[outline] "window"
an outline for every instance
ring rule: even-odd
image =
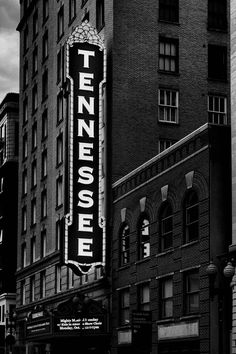
[[[166,202],[161,206],[159,219],[160,231],[160,251],[164,251],[172,247],[173,245],[173,213],[172,208],[169,202]]]
[[[60,40],[64,33],[64,7],[62,6],[59,11],[58,14],[57,20],[58,36],[58,40]]]
[[[68,268],[68,285],[69,289],[74,287],[74,273],[71,268]]]
[[[122,266],[128,264],[130,259],[130,233],[129,226],[126,224],[124,224],[121,229],[120,234],[120,265]]]
[[[36,198],[33,198],[31,202],[31,226],[34,226],[36,223],[37,218],[36,211]]]
[[[200,298],[199,293],[200,295],[199,275],[198,271],[191,271],[193,272],[186,273],[184,277],[184,289],[185,299],[184,297],[185,303],[185,313],[188,314],[199,312],[199,308]]]
[[[43,62],[48,58],[48,31],[46,31],[43,36],[42,54],[42,58]]]
[[[31,187],[32,189],[36,187],[37,183],[37,161],[36,159],[34,160],[33,161],[31,165]]]
[[[96,24],[98,31],[102,29],[103,28],[105,23],[104,12],[104,0],[97,0],[96,7],[96,12],[97,10],[96,17],[97,15],[96,20]]]
[[[63,161],[63,134],[61,133],[57,138],[57,143],[56,160],[57,166],[61,164]]]
[[[56,293],[60,292],[62,290],[62,286],[61,271],[61,267],[62,266],[58,265],[56,267]]]
[[[22,194],[24,197],[27,193],[27,185],[28,187],[27,178],[27,170],[25,169],[22,174]]]
[[[47,193],[46,189],[44,189],[41,194],[41,217],[42,219],[46,217],[47,215]]]
[[[48,118],[47,109],[43,112],[42,119],[42,140],[46,139],[46,138],[48,134]]]
[[[173,123],[178,123],[178,108],[179,104],[178,93],[177,91],[164,89],[159,89],[158,92],[158,112],[159,120],[160,122]]]
[[[56,206],[59,207],[63,204],[63,181],[62,176],[60,176],[57,178],[56,185]]]
[[[220,96],[209,95],[208,98],[208,121],[209,123],[218,124],[227,124],[227,102],[226,97]]]
[[[1,194],[4,190],[4,177],[1,177],[0,180],[0,192]]]
[[[38,32],[38,11],[36,10],[33,16],[33,38],[35,38],[37,36]]]
[[[23,124],[25,124],[28,120],[28,101],[27,97],[26,97],[23,102]]]
[[[56,225],[56,250],[60,250],[61,236],[62,226],[62,222],[61,220],[57,220]]]
[[[35,301],[35,276],[31,276],[30,279],[30,298],[31,302]]]
[[[19,122],[15,122],[14,125],[15,129],[14,130],[14,156],[17,156],[18,158],[19,150]]]
[[[46,249],[47,243],[47,238],[46,229],[44,229],[43,231],[42,229],[41,236],[41,256],[42,258],[46,256],[46,252],[47,248]]]
[[[27,134],[26,132],[23,136],[23,157],[22,155],[23,160],[27,158],[28,156],[28,141]]]
[[[49,13],[49,0],[43,0],[43,22],[44,22],[48,19]]]
[[[190,242],[198,239],[199,235],[199,203],[198,196],[196,192],[192,190],[192,191],[189,192],[185,198],[184,203],[184,221],[185,231],[185,243]]]
[[[22,233],[26,232],[27,228],[27,210],[25,205],[22,209]]]
[[[138,288],[138,292],[139,310],[142,311],[150,311],[150,289],[149,284],[140,284]]]
[[[159,0],[159,20],[163,21],[174,22],[178,22],[179,18],[179,0]]]
[[[62,121],[63,119],[63,93],[62,91],[58,94],[57,99],[57,121],[58,123]]]
[[[38,90],[37,85],[36,83],[33,87],[32,92],[32,111],[35,112],[37,110],[38,106]]]
[[[222,80],[226,80],[227,78],[227,48],[224,46],[212,45],[208,45],[208,77],[211,79]]]
[[[26,304],[26,287],[25,280],[24,280],[22,281],[21,282],[21,304],[24,305]]]
[[[63,77],[63,66],[64,60],[63,56],[64,52],[64,48],[63,46],[57,54],[57,83],[61,82],[61,81]]]
[[[35,47],[33,51],[33,60],[32,64],[33,66],[32,71],[33,69],[33,75],[35,75],[37,73],[38,69],[38,47]]]
[[[164,139],[160,139],[159,142],[159,153],[160,153],[167,149],[175,143],[173,140]]]
[[[178,41],[179,40],[162,37],[160,37],[159,42],[159,69],[163,71],[173,73],[177,73],[178,71]]]
[[[29,80],[28,65],[28,61],[25,61],[23,69],[23,88],[25,89],[28,85]]]
[[[125,289],[120,291],[120,325],[125,325],[130,323],[130,298],[129,289]]]
[[[32,237],[31,242],[31,263],[35,262],[36,260],[36,238],[34,237]]]
[[[44,271],[43,270],[40,274],[40,296],[41,298],[45,298],[46,296],[46,272]]]
[[[76,14],[76,0],[69,0],[69,22],[70,22],[75,18]]]
[[[42,77],[42,100],[44,101],[48,96],[48,72],[49,71],[45,70]]]
[[[161,307],[161,318],[165,318],[172,317],[173,315],[173,279],[171,278],[166,278],[168,279],[164,279],[160,282],[161,288],[161,299],[160,303]]]
[[[150,256],[150,230],[149,221],[147,217],[143,215],[140,219],[138,224],[138,228],[139,246],[139,259],[143,259]]]
[[[45,149],[42,153],[42,160],[41,177],[43,180],[47,175],[47,150]]]
[[[24,52],[25,54],[28,49],[29,47],[29,36],[28,27],[27,25],[24,31]]]
[[[211,29],[226,30],[227,28],[227,1],[225,0],[208,0],[208,28]]]
[[[3,240],[3,230],[4,229],[0,228],[0,244],[2,244]]]
[[[32,151],[34,151],[36,149],[37,145],[37,123],[35,122],[32,127]]]
[[[21,260],[22,268],[26,267],[26,243],[23,243],[21,247],[21,258],[22,256]]]

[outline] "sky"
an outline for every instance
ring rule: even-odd
[[[19,92],[19,33],[15,30],[19,22],[19,0],[0,0],[0,103],[8,92]]]

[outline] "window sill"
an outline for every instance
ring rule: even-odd
[[[141,264],[150,260],[151,258],[149,255],[148,257],[141,259],[135,262],[136,266],[137,265]]]
[[[174,21],[162,19],[157,20],[161,23],[164,23],[174,25],[180,26],[180,23],[178,21]]]
[[[179,122],[167,121],[162,120],[158,120],[158,123],[162,124],[166,125],[164,124],[170,125],[174,125],[175,126],[179,125]],[[178,109],[177,107],[176,109]]]
[[[227,83],[228,83],[228,79],[226,78],[222,78],[208,77],[208,79],[207,77],[208,81],[216,82]]]
[[[185,315],[180,317],[180,320],[187,320],[199,318],[202,316],[198,313],[194,314]]]
[[[156,254],[155,257],[157,258],[170,254],[174,252],[174,248],[173,247],[161,253]]]
[[[208,25],[207,30],[210,31],[220,33],[228,34],[226,33],[228,33],[228,29],[227,28],[221,29],[222,28],[217,28],[209,26]]]
[[[185,244],[180,246],[180,248],[184,248],[192,246],[200,242],[198,241],[200,240],[196,240],[186,243]]]
[[[174,318],[172,317],[164,319],[156,320],[156,324],[161,324],[164,323],[162,324],[174,322]]]
[[[178,71],[175,72],[167,71],[159,69],[158,68],[158,73],[163,74],[174,76],[175,76],[179,77],[180,75]]]

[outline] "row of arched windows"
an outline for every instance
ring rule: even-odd
[[[199,200],[197,192],[193,189],[186,194],[183,203],[183,221],[184,243],[192,242],[199,238]],[[166,200],[161,206],[158,214],[159,234],[159,252],[165,252],[173,247],[173,209],[170,201]],[[148,215],[146,212],[141,214],[137,224],[138,246],[138,259],[143,259],[150,256],[150,220]],[[130,261],[130,228],[128,223],[124,222],[121,227],[119,235],[120,245],[120,266],[127,265]]]

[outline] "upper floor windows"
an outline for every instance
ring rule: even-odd
[[[24,53],[28,50],[29,46],[29,37],[28,24],[25,28],[24,32],[23,36],[24,35],[23,43],[23,47]]]
[[[227,80],[227,47],[225,46],[213,45],[209,44],[208,47],[208,76],[210,79],[223,80]]]
[[[139,259],[143,259],[150,256],[150,225],[149,220],[146,215],[142,215],[140,218],[138,225],[138,231],[139,243],[138,241],[139,247]]]
[[[145,284],[140,284],[138,288],[138,299],[139,303],[138,306],[140,311],[150,311],[150,288],[149,283],[143,283]]]
[[[125,290],[121,290],[119,295],[120,299],[120,316],[119,321],[120,325],[126,325],[130,323],[130,294],[129,289],[123,289]]]
[[[23,71],[23,87],[24,89],[28,86],[29,78],[28,61],[27,60],[24,64]]]
[[[209,95],[208,98],[208,121],[209,123],[218,124],[227,124],[227,101],[226,97],[221,96]]]
[[[37,73],[38,69],[38,47],[36,46],[33,51],[33,58],[32,65],[33,67],[32,66],[33,75],[35,75]]]
[[[120,266],[128,264],[130,260],[130,230],[128,225],[127,224],[123,224],[120,231]]]
[[[173,73],[178,73],[178,40],[172,38],[160,37],[159,42],[159,70],[166,72]]]
[[[69,22],[71,22],[76,16],[76,0],[69,0]]]
[[[58,167],[63,161],[63,135],[61,132],[57,138],[57,142],[56,157],[56,163]]]
[[[187,243],[198,239],[199,237],[199,201],[197,193],[193,190],[192,190],[187,193],[187,194],[184,200],[184,232],[185,240],[183,240]]]
[[[167,277],[169,278],[163,278],[160,283],[160,291],[161,289],[160,298],[160,317],[163,318],[168,318],[173,316],[173,281],[172,277]]]
[[[47,59],[48,55],[48,31],[46,31],[43,36],[42,43],[42,61],[45,61]]]
[[[64,47],[61,47],[59,52],[57,54],[57,83],[61,82],[61,81],[63,78],[63,71],[64,55]]]
[[[42,76],[42,101],[44,101],[48,96],[48,70],[45,70]]]
[[[49,16],[49,0],[43,0],[43,22],[45,22]]]
[[[172,247],[173,245],[173,213],[171,205],[169,202],[165,202],[161,207],[159,217],[160,237],[160,251],[164,251]]]
[[[39,30],[38,25],[38,11],[36,10],[33,16],[33,38],[35,38],[38,34],[38,28]]]
[[[159,0],[159,20],[163,21],[174,22],[178,22],[179,18],[179,0]]]
[[[46,139],[46,138],[48,134],[48,115],[47,111],[48,113],[47,109],[45,109],[42,115],[42,140]]]
[[[23,102],[23,124],[27,123],[28,119],[28,98],[26,97]]]
[[[227,28],[227,0],[208,0],[208,27],[209,29],[226,30]]]
[[[37,110],[38,106],[38,88],[36,83],[33,87],[32,92],[32,111],[33,113]]]
[[[58,13],[57,20],[57,34],[58,40],[60,40],[64,33],[64,7],[62,6],[59,11]]]
[[[190,272],[186,272],[186,274],[184,274],[184,296],[185,314],[189,314],[199,312],[200,302],[200,284],[199,273],[198,269]]]
[[[105,19],[104,4],[104,0],[97,0],[96,5],[96,24],[98,31],[102,29],[104,27],[105,23]]]
[[[60,91],[57,97],[57,123],[60,123],[63,119],[63,93],[64,92]]]
[[[171,123],[178,123],[178,118],[179,98],[178,91],[171,90],[167,89],[159,89],[158,92],[158,114],[159,120],[160,122]]]

